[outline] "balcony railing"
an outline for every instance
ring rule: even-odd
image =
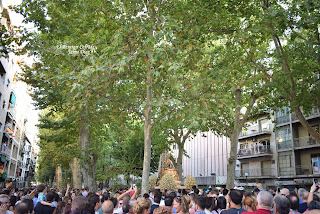
[[[311,165],[297,165],[296,168],[296,174],[299,175],[311,175],[313,174],[313,170]]]
[[[289,115],[283,115],[285,116],[281,116],[276,118],[276,122],[277,124],[281,124],[286,123],[290,121]]]
[[[305,115],[305,118],[309,118],[317,116],[320,116],[320,114],[319,109],[315,108],[314,107],[308,115]],[[291,113],[291,117],[292,121],[294,121],[298,120],[297,115],[296,117],[295,113]]]
[[[277,146],[278,150],[287,149],[291,149],[292,147],[292,145],[291,140],[286,140],[288,141],[278,142],[277,141]]]
[[[258,125],[256,126],[251,126],[246,129],[248,130],[244,130],[240,133],[239,137],[242,137],[254,135],[267,132],[272,132],[271,125],[272,124],[267,125],[266,127],[262,127]]]
[[[280,176],[290,176],[294,175],[294,168],[292,167],[279,167],[279,172]]]
[[[272,154],[272,152],[270,148],[270,146],[261,145],[261,146],[258,145],[247,149],[239,149],[238,152],[238,157],[252,156],[264,154]]]
[[[257,168],[255,169],[248,169],[236,170],[236,172],[235,172],[237,177],[249,178],[256,177],[269,176],[271,177],[276,176],[276,169],[274,168]]]
[[[294,138],[294,143],[295,147],[302,147],[316,145],[320,145],[320,143],[318,142],[310,136],[304,136],[306,137]]]

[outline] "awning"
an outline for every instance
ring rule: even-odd
[[[10,103],[14,105],[16,100],[15,94],[12,92],[11,91],[11,96]]]
[[[6,161],[6,157],[2,155],[0,155],[0,161],[4,163]]]
[[[7,116],[12,119],[13,119],[13,117],[10,112],[7,112]]]

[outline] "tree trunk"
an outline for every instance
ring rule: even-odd
[[[235,92],[236,105],[234,119],[234,127],[232,132],[230,135],[230,150],[227,168],[227,182],[226,187],[227,189],[231,189],[234,187],[235,175],[236,162],[237,158],[238,137],[239,134],[241,129],[240,120],[241,100],[241,91],[238,87],[234,92]],[[244,121],[247,118],[243,118]],[[249,111],[249,110],[250,109],[246,110]]]
[[[179,175],[180,182],[182,179],[182,175],[183,171],[182,166],[182,161],[184,153],[184,148],[185,142],[188,138],[191,133],[191,130],[188,130],[186,134],[183,135],[183,130],[181,130],[181,134],[180,137],[177,133],[174,137],[175,137],[175,141],[178,146],[178,156],[176,165]]]
[[[238,138],[239,137],[235,134],[233,134],[230,139],[230,153],[228,161],[227,170],[227,181],[226,188],[228,189],[232,189],[234,186],[235,176],[235,172],[237,156]]]
[[[81,177],[80,162],[78,158],[74,158],[70,163],[70,167],[72,172],[73,188],[81,189]]]
[[[89,188],[90,191],[95,192],[97,189],[95,179],[94,181],[96,162],[96,158],[94,154],[91,154],[87,151],[90,147],[90,131],[86,120],[84,118],[81,120],[80,141],[82,151],[83,161],[83,166],[81,169],[84,181],[84,185]]]
[[[182,166],[182,161],[184,149],[184,143],[180,142],[176,144],[178,144],[178,156],[176,166],[178,171],[179,177],[180,182],[182,179],[182,175],[183,171]]]
[[[301,111],[299,106],[296,106],[293,108],[294,112],[302,125],[313,138],[314,139],[319,143],[320,143],[320,134],[314,129],[313,129],[309,123],[305,118]]]
[[[147,93],[146,100],[147,104],[145,108],[145,115],[144,128],[144,159],[143,163],[142,184],[142,194],[147,193],[148,193],[148,187],[150,170],[151,154],[151,138],[152,126],[151,121],[152,113],[151,115],[152,105],[151,106],[152,98],[152,72],[150,68],[147,75],[147,78],[146,89]]]

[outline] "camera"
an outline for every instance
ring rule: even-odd
[[[314,182],[317,187],[318,185],[318,179],[316,178],[314,178],[313,181]]]

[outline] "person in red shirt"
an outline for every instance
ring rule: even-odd
[[[248,211],[241,213],[244,214],[270,214],[272,213],[273,197],[271,193],[267,191],[260,191],[257,197],[257,210],[252,212],[246,212]]]

